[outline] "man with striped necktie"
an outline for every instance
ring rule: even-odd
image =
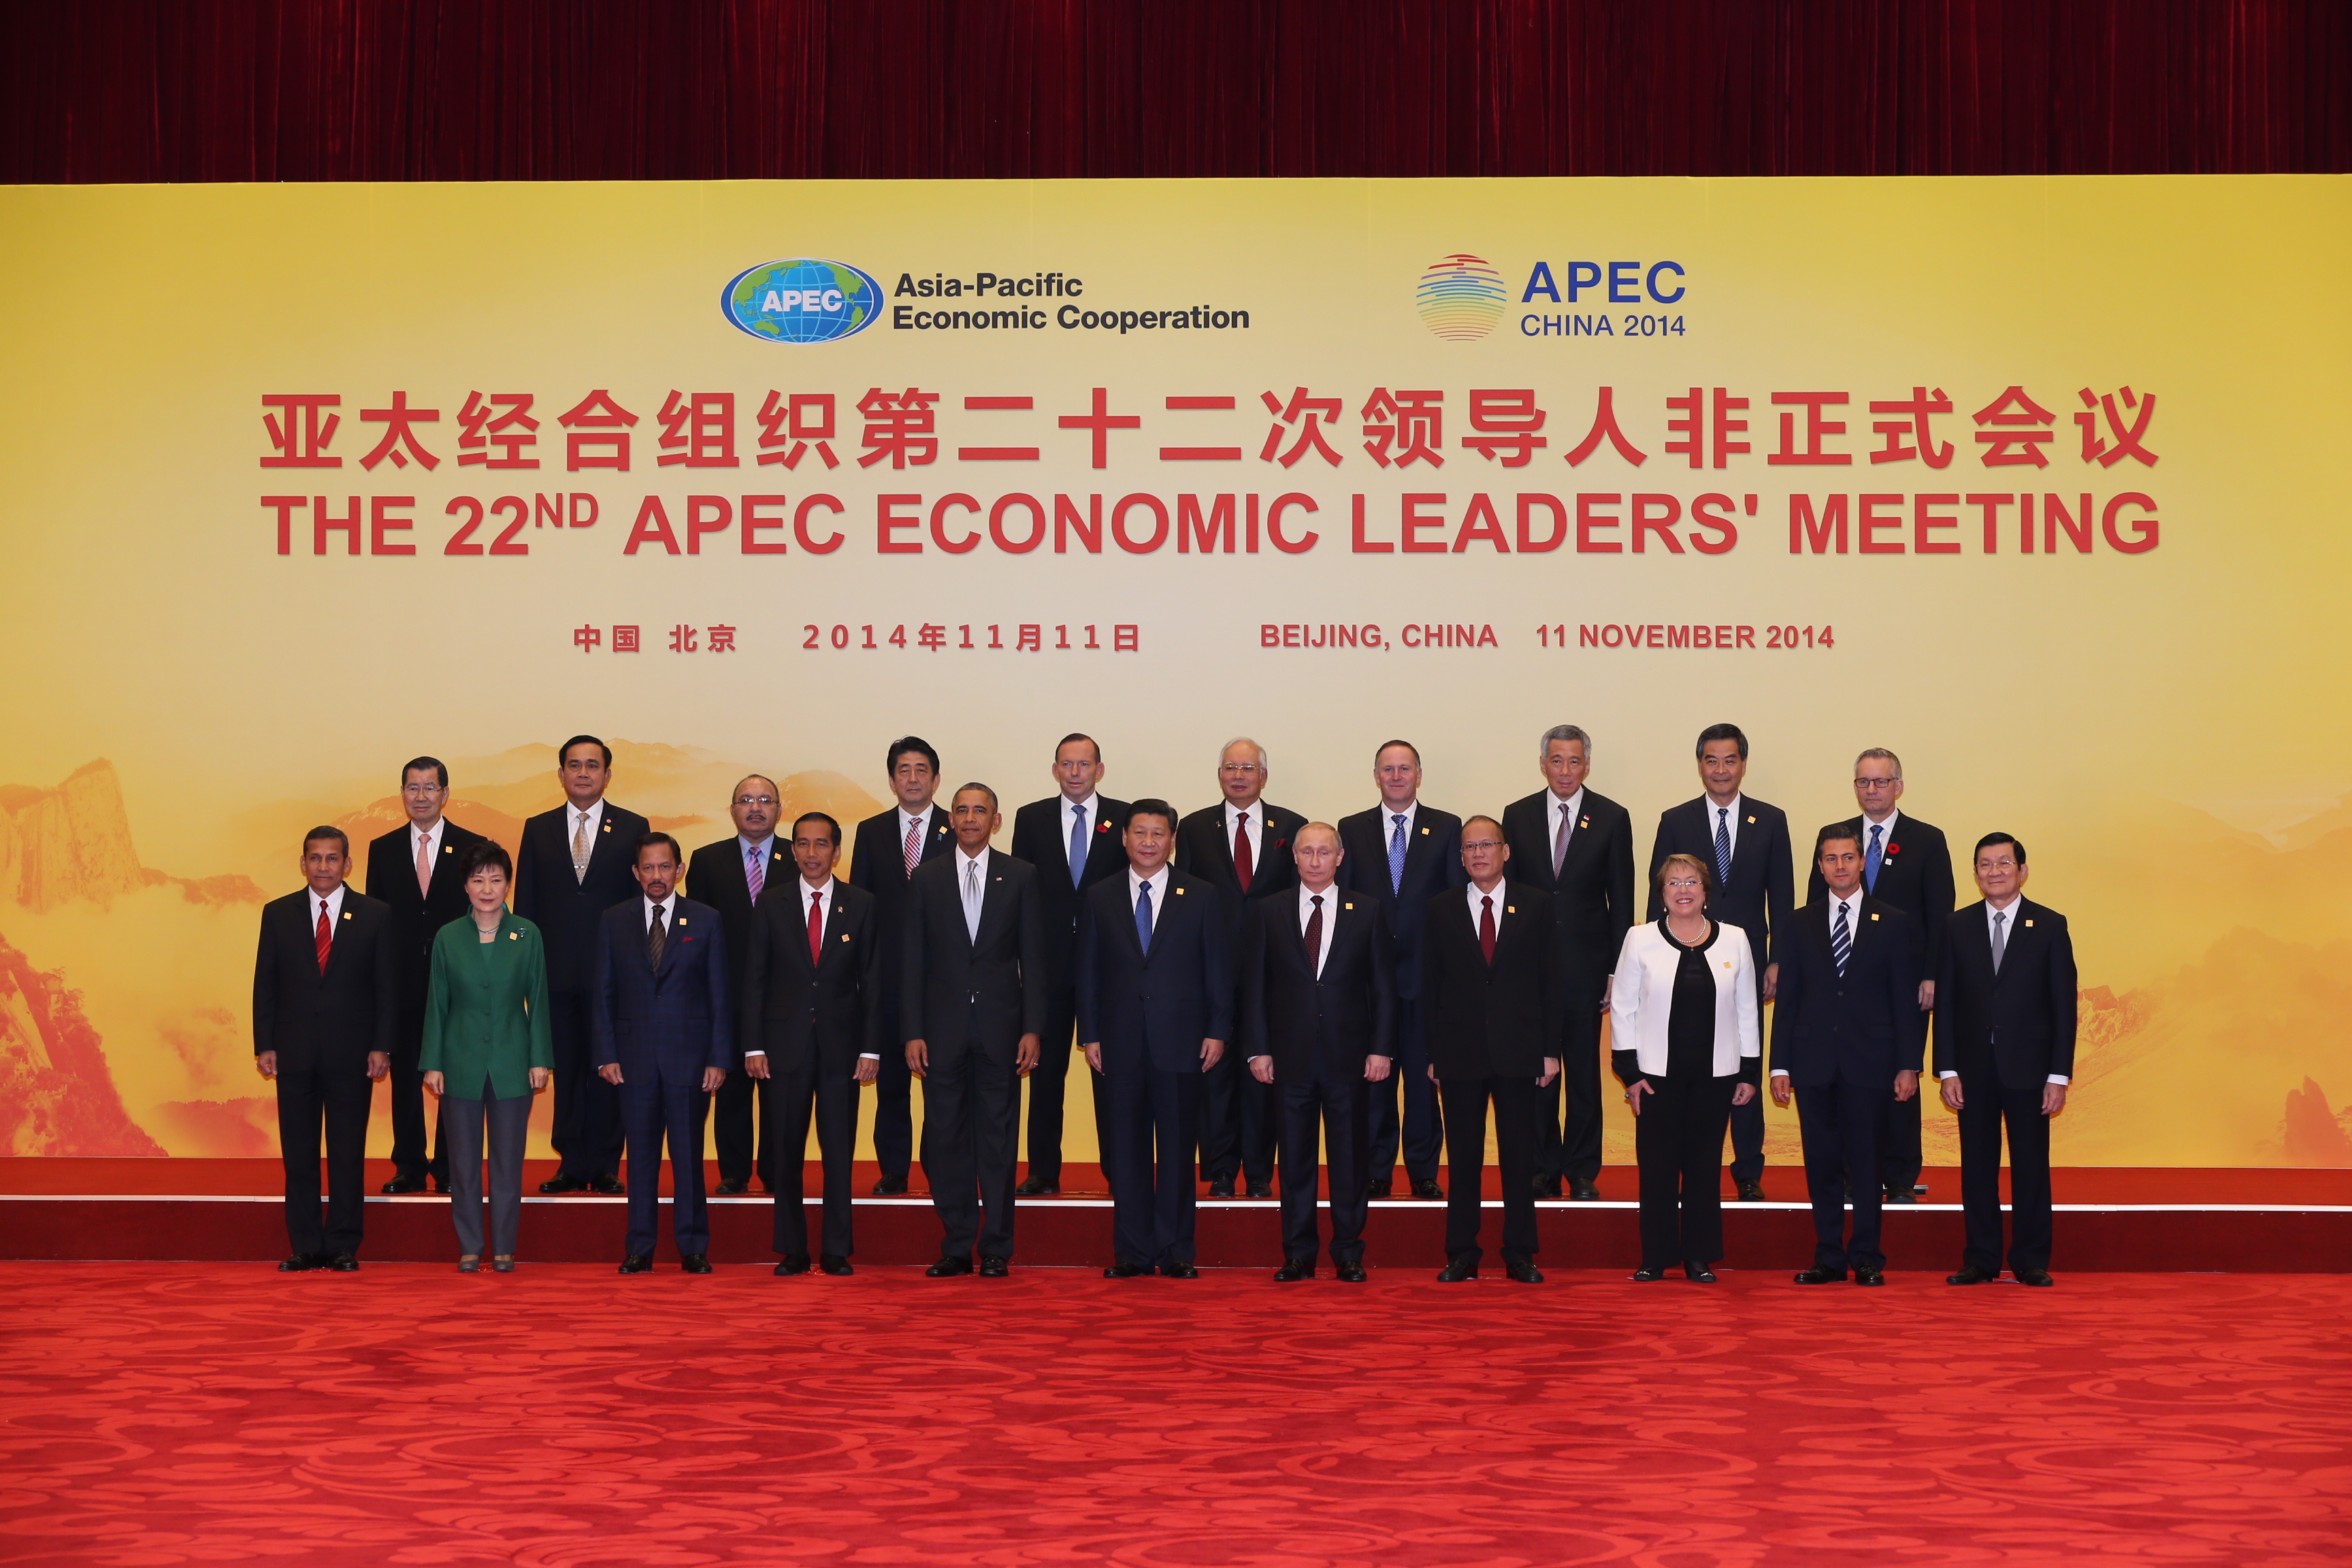
[[[1861,1286],[1883,1286],[1880,1172],[1890,1087],[1895,1101],[1908,1101],[1917,1093],[1927,1027],[1917,1005],[1920,944],[1914,922],[1899,910],[1864,891],[1863,837],[1848,824],[1822,828],[1815,850],[1823,892],[1801,910],[1775,949],[1780,968],[1770,1058],[1771,1092],[1777,1105],[1797,1102],[1817,1244],[1814,1264],[1794,1277],[1798,1284],[1827,1284],[1852,1277]],[[1852,1239],[1845,1236],[1845,1194],[1851,1185],[1853,1212]]]
[[[911,1112],[911,1074],[896,1044],[900,1041],[898,1006],[903,960],[902,934],[911,878],[925,860],[946,856],[954,848],[949,814],[933,804],[940,778],[939,752],[921,738],[908,735],[893,742],[887,751],[889,782],[898,805],[861,822],[856,830],[849,882],[877,900],[882,966],[879,985],[884,1038],[893,1046],[883,1053],[877,1079],[873,1142],[881,1174],[872,1190],[875,1195],[904,1195],[914,1154]]]
[[[736,834],[694,850],[681,892],[720,911],[731,975],[745,973],[755,914],[772,879],[781,887],[792,876],[793,861],[777,834],[782,794],[772,780],[754,773],[736,784],[730,805]],[[777,1152],[770,1093],[743,1069],[739,1057],[713,1100],[712,1135],[720,1178],[716,1192],[723,1196],[744,1194],[756,1166],[763,1190],[773,1191],[780,1178],[772,1170]],[[759,1139],[754,1155],[753,1100],[760,1101]]]

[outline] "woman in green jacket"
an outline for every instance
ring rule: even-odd
[[[486,1122],[489,1182],[489,1224],[494,1271],[512,1272],[521,1196],[521,1171],[531,1099],[551,1079],[552,1052],[543,947],[539,929],[505,908],[513,868],[506,849],[487,839],[467,849],[461,864],[472,917],[441,926],[435,942],[419,1062],[425,1089],[444,1098],[442,1126],[449,1146],[449,1184],[462,1272],[478,1272],[483,1244],[482,1176]]]

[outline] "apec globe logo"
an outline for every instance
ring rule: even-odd
[[[721,293],[722,312],[731,323],[750,335],[772,342],[820,343],[851,336],[873,323],[881,311],[881,290],[875,277],[847,263],[819,258],[802,258],[759,264],[732,278]]]
[[[1507,301],[1507,291],[1499,272],[1483,258],[1467,253],[1449,256],[1430,266],[1423,274],[1416,289],[1416,308],[1425,325],[1439,338],[1450,341],[1474,341],[1486,336],[1498,322]]]

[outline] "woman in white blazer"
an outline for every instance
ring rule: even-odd
[[[1656,922],[1629,929],[1616,963],[1610,999],[1613,1068],[1635,1113],[1643,1263],[1633,1280],[1654,1283],[1677,1260],[1691,1281],[1715,1283],[1712,1264],[1723,1256],[1719,1167],[1730,1109],[1757,1097],[1761,1054],[1755,965],[1742,929],[1713,921],[1705,912],[1713,887],[1712,870],[1695,856],[1669,856],[1656,872],[1665,914]]]

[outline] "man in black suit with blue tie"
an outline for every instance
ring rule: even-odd
[[[898,804],[861,822],[856,830],[849,882],[875,898],[881,945],[879,994],[884,1038],[895,1047],[885,1051],[875,1079],[876,1105],[873,1137],[880,1175],[872,1191],[875,1195],[904,1194],[915,1152],[911,1112],[911,1078],[903,1054],[894,1046],[900,1040],[898,1009],[903,967],[902,940],[910,879],[922,862],[948,855],[954,846],[948,814],[933,803],[940,780],[938,752],[919,737],[907,736],[891,742],[887,753],[890,784]]]
[[[1255,740],[1238,736],[1221,750],[1218,775],[1222,802],[1185,816],[1178,830],[1173,863],[1178,870],[1205,880],[1215,890],[1236,968],[1252,903],[1285,893],[1297,885],[1290,840],[1306,817],[1262,799],[1270,772],[1267,752]],[[1202,1115],[1201,1173],[1213,1197],[1233,1198],[1237,1176],[1249,1197],[1270,1197],[1280,1119],[1273,1091],[1246,1073],[1236,1055],[1228,1054],[1208,1073]]]
[[[1367,898],[1382,913],[1390,937],[1395,1005],[1395,1071],[1369,1085],[1370,1131],[1364,1160],[1369,1197],[1389,1197],[1400,1152],[1412,1197],[1443,1200],[1437,1177],[1444,1134],[1434,1085],[1430,1079],[1421,989],[1423,951],[1429,903],[1437,894],[1462,886],[1461,818],[1418,802],[1423,770],[1417,748],[1404,740],[1390,740],[1376,750],[1374,777],[1381,800],[1377,807],[1341,818],[1339,885],[1345,891]]]
[[[1778,946],[1780,969],[1771,1052],[1771,1093],[1777,1105],[1797,1102],[1817,1245],[1813,1264],[1794,1277],[1798,1284],[1842,1282],[1851,1269],[1857,1285],[1883,1286],[1885,1261],[1878,1183],[1889,1096],[1905,1102],[1916,1097],[1926,1028],[1917,1005],[1919,942],[1914,922],[1900,910],[1864,891],[1862,836],[1842,823],[1820,831],[1814,869],[1823,889],[1798,913]],[[1846,1195],[1850,1188],[1853,1210],[1852,1240],[1845,1237]]]
[[[1078,925],[1086,889],[1123,872],[1127,864],[1123,836],[1128,805],[1097,793],[1106,768],[1096,739],[1073,732],[1057,744],[1052,769],[1058,793],[1021,807],[1015,816],[1010,853],[1037,868],[1036,889],[1044,921],[1046,1010],[1038,1066],[1027,1076],[1028,1173],[1015,1190],[1019,1196],[1050,1195],[1061,1192],[1066,1089],[1074,1040],[1076,965]],[[1098,1151],[1102,1145],[1099,1100],[1095,1101]]]
[[[674,1237],[687,1273],[710,1273],[702,1148],[709,1101],[734,1059],[733,1005],[721,920],[716,909],[675,895],[683,856],[674,837],[649,831],[638,837],[632,872],[641,897],[609,909],[601,920],[591,1015],[598,1074],[617,1091],[628,1157],[628,1226],[622,1274],[649,1272],[657,1235],[660,1170],[665,1139],[672,1164]]]
[[[1934,1016],[1934,1063],[1944,1104],[1958,1114],[1967,1238],[1963,1267],[1948,1282],[1970,1286],[1998,1278],[2003,1259],[2000,1182],[2003,1127],[2008,1131],[2012,1226],[2006,1260],[2020,1284],[2048,1288],[2053,1233],[2049,1121],[2063,1110],[2071,1080],[2078,1021],[2077,971],[2066,918],[2021,896],[2028,870],[2023,845],[2011,835],[1994,832],[1978,841],[1973,872],[1984,900],[1948,916]]]
[[[793,876],[793,864],[777,833],[781,795],[775,782],[754,773],[737,784],[729,807],[737,833],[693,851],[680,891],[717,909],[725,928],[730,973],[740,978],[745,972],[757,906],[772,879],[781,890]],[[746,1193],[756,1165],[764,1190],[772,1192],[786,1177],[797,1191],[797,1168],[780,1178],[775,1170],[778,1145],[772,1128],[774,1114],[763,1084],[740,1069],[740,1052],[746,1037],[738,1035],[739,1059],[713,1100],[712,1135],[720,1179],[717,1191],[725,1196]],[[759,1134],[755,1145],[752,1116],[755,1099],[759,1103]],[[785,1157],[797,1167],[801,1151]]]
[[[1621,805],[1586,786],[1591,758],[1591,738],[1578,726],[1564,724],[1547,730],[1539,742],[1539,764],[1547,787],[1509,805],[1502,819],[1517,879],[1549,894],[1564,1017],[1563,1064],[1559,1089],[1543,1091],[1538,1114],[1536,1188],[1540,1196],[1558,1197],[1564,1178],[1572,1200],[1595,1201],[1601,1159],[1601,1028],[1611,975],[1633,915],[1633,858],[1630,814]]]
[[[650,826],[646,819],[604,799],[613,771],[611,749],[593,735],[570,738],[559,751],[559,777],[566,796],[563,805],[526,820],[517,858],[513,912],[539,926],[544,943],[554,1059],[551,1142],[560,1158],[559,1173],[539,1188],[549,1195],[589,1191],[615,1195],[624,1190],[617,1176],[624,1142],[615,1090],[595,1069],[590,1011],[601,918],[614,905],[638,898],[632,847]]]
[[[919,868],[910,885],[899,995],[904,1058],[911,1074],[923,1079],[928,1175],[944,1231],[940,1258],[928,1271],[933,1279],[972,1273],[975,1245],[982,1277],[1005,1277],[1013,1247],[1013,1198],[1023,1079],[1037,1063],[1045,1016],[1044,923],[1035,889],[1036,868],[989,847],[1002,820],[994,790],[976,782],[959,788],[950,805],[957,852]]]
[[[1696,745],[1703,795],[1663,813],[1653,849],[1647,919],[1654,921],[1664,916],[1657,870],[1671,853],[1692,854],[1717,869],[1716,889],[1706,910],[1714,918],[1743,929],[1759,974],[1759,1004],[1773,1000],[1776,989],[1775,949],[1790,916],[1794,888],[1792,855],[1785,812],[1741,793],[1749,752],[1746,736],[1735,724],[1718,723],[1703,730]],[[1735,1154],[1730,1168],[1740,1201],[1762,1201],[1764,1123],[1759,1099],[1732,1109],[1729,1131]]]
[[[1244,942],[1240,987],[1240,1045],[1252,1076],[1279,1097],[1284,1260],[1277,1282],[1312,1279],[1318,1252],[1317,1202],[1321,1148],[1328,1151],[1332,1225],[1329,1252],[1340,1280],[1365,1282],[1362,1237],[1369,1185],[1361,1164],[1368,1127],[1367,1090],[1392,1075],[1394,999],[1391,941],[1378,904],[1369,896],[1346,894],[1336,882],[1344,859],[1339,831],[1328,824],[1308,823],[1292,837],[1299,884],[1295,896],[1255,901]]]
[[[1925,1014],[1932,1010],[1948,916],[1955,901],[1955,879],[1948,847],[1942,831],[1897,808],[1905,786],[1900,759],[1889,749],[1873,747],[1856,758],[1853,784],[1862,813],[1838,826],[1853,829],[1864,847],[1863,888],[1874,898],[1904,912],[1911,920],[1916,939],[1922,943],[1917,1007]],[[1890,1101],[1881,1173],[1886,1203],[1916,1204],[1915,1189],[1923,1168],[1921,1097],[1916,1094],[1907,1100]],[[1807,902],[1818,901],[1824,885],[1818,867],[1809,879]]]
[[[400,970],[399,1017],[390,1071],[394,1176],[382,1187],[387,1195],[425,1192],[427,1177],[447,1191],[446,1152],[440,1146],[436,1109],[430,1140],[419,1060],[434,941],[441,926],[467,912],[469,908],[459,867],[464,852],[483,838],[445,817],[449,795],[446,765],[432,756],[413,758],[402,770],[401,801],[407,821],[403,827],[379,837],[369,844],[365,894],[388,907]]]
[[[1121,1279],[1158,1272],[1171,1279],[1195,1279],[1193,1154],[1199,1142],[1203,1079],[1223,1055],[1234,1019],[1234,949],[1213,885],[1169,866],[1178,818],[1167,802],[1146,798],[1131,805],[1125,834],[1129,869],[1088,890],[1081,928],[1076,994],[1078,1037],[1102,1100],[1114,1208],[1114,1261],[1105,1277]]]

